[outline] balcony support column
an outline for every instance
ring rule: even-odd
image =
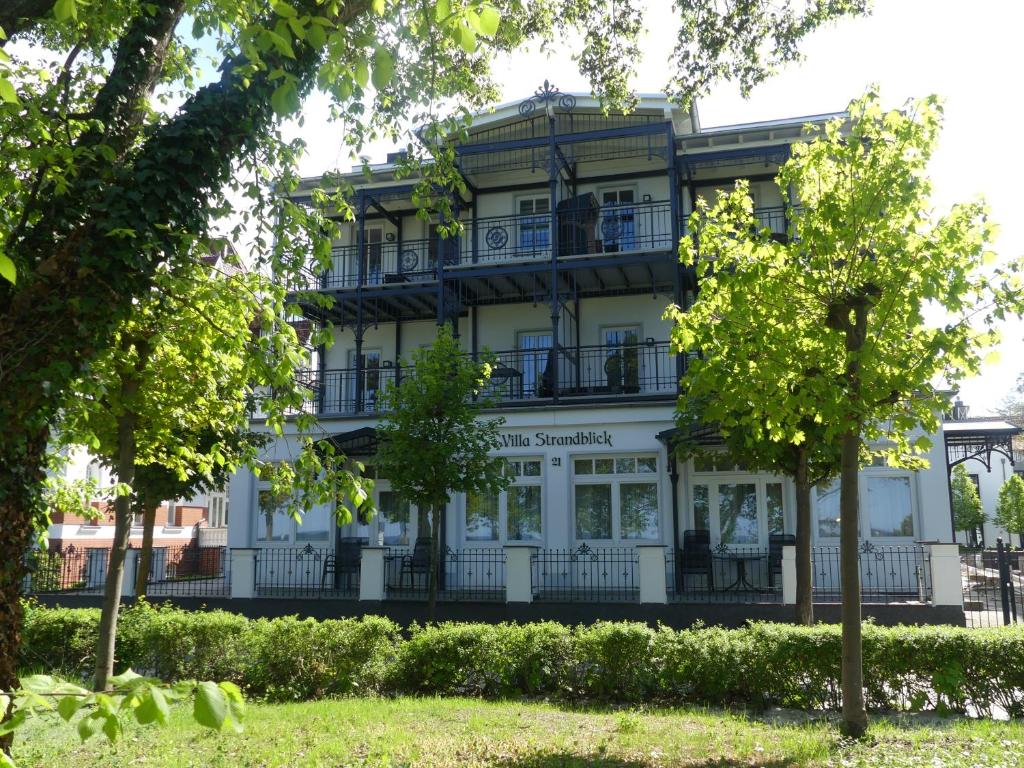
[[[363,371],[364,363],[362,353],[362,346],[364,330],[364,313],[363,290],[366,278],[366,235],[365,224],[367,208],[366,192],[360,189],[357,193],[357,260],[356,317],[354,329],[355,339],[355,375],[353,404],[355,413],[361,413],[363,400]]]
[[[445,240],[439,231],[434,231],[433,236],[437,238],[437,263],[436,267],[437,289],[437,294],[436,323],[438,327],[444,324],[446,315],[445,310],[444,279],[444,271],[446,256],[445,249],[446,245]],[[444,214],[439,214],[439,227],[443,227],[445,223]]]
[[[560,174],[557,162],[557,145],[555,139],[556,128],[553,109],[549,103],[547,107],[549,128],[549,189],[550,247],[551,253],[550,292],[552,332],[552,339],[547,368],[548,377],[553,401],[557,403],[559,399],[558,351],[559,347],[559,318],[558,273],[558,231],[556,209],[557,205],[558,185]]]
[[[471,240],[471,260],[474,264],[478,263],[479,257],[479,242],[478,219],[478,200],[475,188],[472,194]]]

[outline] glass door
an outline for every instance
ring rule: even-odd
[[[604,370],[609,391],[616,393],[622,392],[635,393],[640,391],[640,383],[642,375],[639,342],[640,330],[638,326],[605,327],[602,332],[604,344]]]
[[[551,331],[545,332],[522,332],[518,334],[518,346],[522,376],[523,397],[546,397],[551,396],[551,373],[548,369],[551,356],[552,344],[552,338]]]
[[[600,228],[604,252],[632,251],[636,249],[635,198],[634,189],[620,189],[618,190],[606,190],[601,193],[601,206],[602,212]]]
[[[377,349],[363,350],[362,359],[362,410],[375,412],[381,388],[381,350]],[[357,373],[357,360],[355,352],[351,351],[349,356],[351,373],[349,379],[351,383],[348,401],[355,408],[356,389],[355,385]]]

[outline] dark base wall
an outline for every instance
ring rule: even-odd
[[[751,620],[791,623],[795,607],[769,604],[662,604],[555,602],[515,603],[489,602],[440,602],[437,606],[437,621],[480,622],[496,623],[505,621],[524,622],[550,620],[568,624],[588,624],[602,620],[625,620],[645,622],[652,626],[660,624],[676,629],[692,626],[695,622],[726,627],[738,627]],[[418,601],[365,602],[337,599],[304,600],[263,598],[249,600],[220,598],[154,597],[151,602],[168,602],[188,610],[219,609],[255,618],[293,615],[321,619],[378,615],[388,617],[402,625],[427,621],[426,603]],[[872,604],[863,606],[864,617],[886,626],[901,624],[926,625],[943,624],[965,626],[964,611],[958,607],[911,604]],[[37,598],[42,605],[73,607],[100,607],[102,596],[84,595],[42,595]],[[816,620],[825,623],[839,623],[840,606],[834,602],[814,605]]]

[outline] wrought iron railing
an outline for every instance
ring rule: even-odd
[[[542,549],[531,556],[531,575],[533,592],[535,600],[618,602],[639,600],[639,557],[636,549],[629,547],[592,547],[585,543],[574,549]]]
[[[230,550],[221,546],[202,547],[192,544],[175,546],[153,547],[146,585],[146,594],[153,597],[168,596],[221,596],[226,597],[230,595]],[[137,574],[129,574],[133,580]],[[137,569],[140,561],[135,559]]]
[[[781,603],[782,581],[781,552],[773,552],[764,547],[721,544],[702,552],[666,551],[666,576],[669,599],[675,602],[741,603]]]
[[[862,599],[866,603],[888,603],[914,601],[924,602],[931,599],[932,591],[930,566],[925,548],[919,545],[878,545],[870,541],[863,541],[858,549],[858,560]],[[813,591],[815,600],[826,601],[838,600],[841,595],[840,562],[840,551],[838,546],[817,546],[812,548]]]
[[[501,547],[471,547],[456,549],[447,546],[443,552],[438,581],[438,599],[448,601],[480,600],[491,601],[501,601],[505,600],[506,556]],[[385,584],[388,597],[392,599],[427,599],[429,591],[429,560],[423,556],[415,557],[413,549],[405,547],[391,547],[385,551]]]
[[[369,367],[359,372],[355,368],[316,370],[302,370],[297,373],[297,378],[309,391],[306,409],[310,412],[325,415],[347,415],[379,412],[381,393],[396,381],[397,369],[389,363],[388,367]],[[360,375],[362,387],[357,389]]]
[[[560,397],[676,394],[679,376],[676,356],[671,354],[669,341],[652,341],[629,345],[592,345],[559,349],[521,350],[503,350],[492,353],[497,360],[484,394],[502,403],[553,397],[555,382],[553,367],[557,365],[557,389]]]
[[[99,593],[103,591],[109,559],[109,549],[100,547],[78,548],[73,544],[58,550],[33,550],[25,556],[27,575],[22,586],[23,595],[69,592]]]
[[[255,569],[255,586],[257,595],[263,597],[326,597],[359,596],[360,562],[339,558],[332,547],[316,547],[308,544],[301,548],[269,547],[257,550]]]
[[[309,273],[310,288],[323,289],[350,288],[359,285],[361,274],[363,286],[426,281],[436,279],[437,260],[440,253],[447,253],[446,264],[454,264],[460,247],[457,239],[445,240],[431,238],[426,239],[367,243],[361,250],[355,245],[332,247],[330,268],[318,274],[312,268]]]

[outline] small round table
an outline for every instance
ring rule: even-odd
[[[763,554],[739,554],[727,553],[729,554],[715,555],[716,559],[731,561],[736,564],[736,579],[730,584],[722,589],[722,591],[739,591],[744,588],[753,591],[758,591],[761,589],[747,579],[747,568],[746,563],[764,559],[767,556]]]

